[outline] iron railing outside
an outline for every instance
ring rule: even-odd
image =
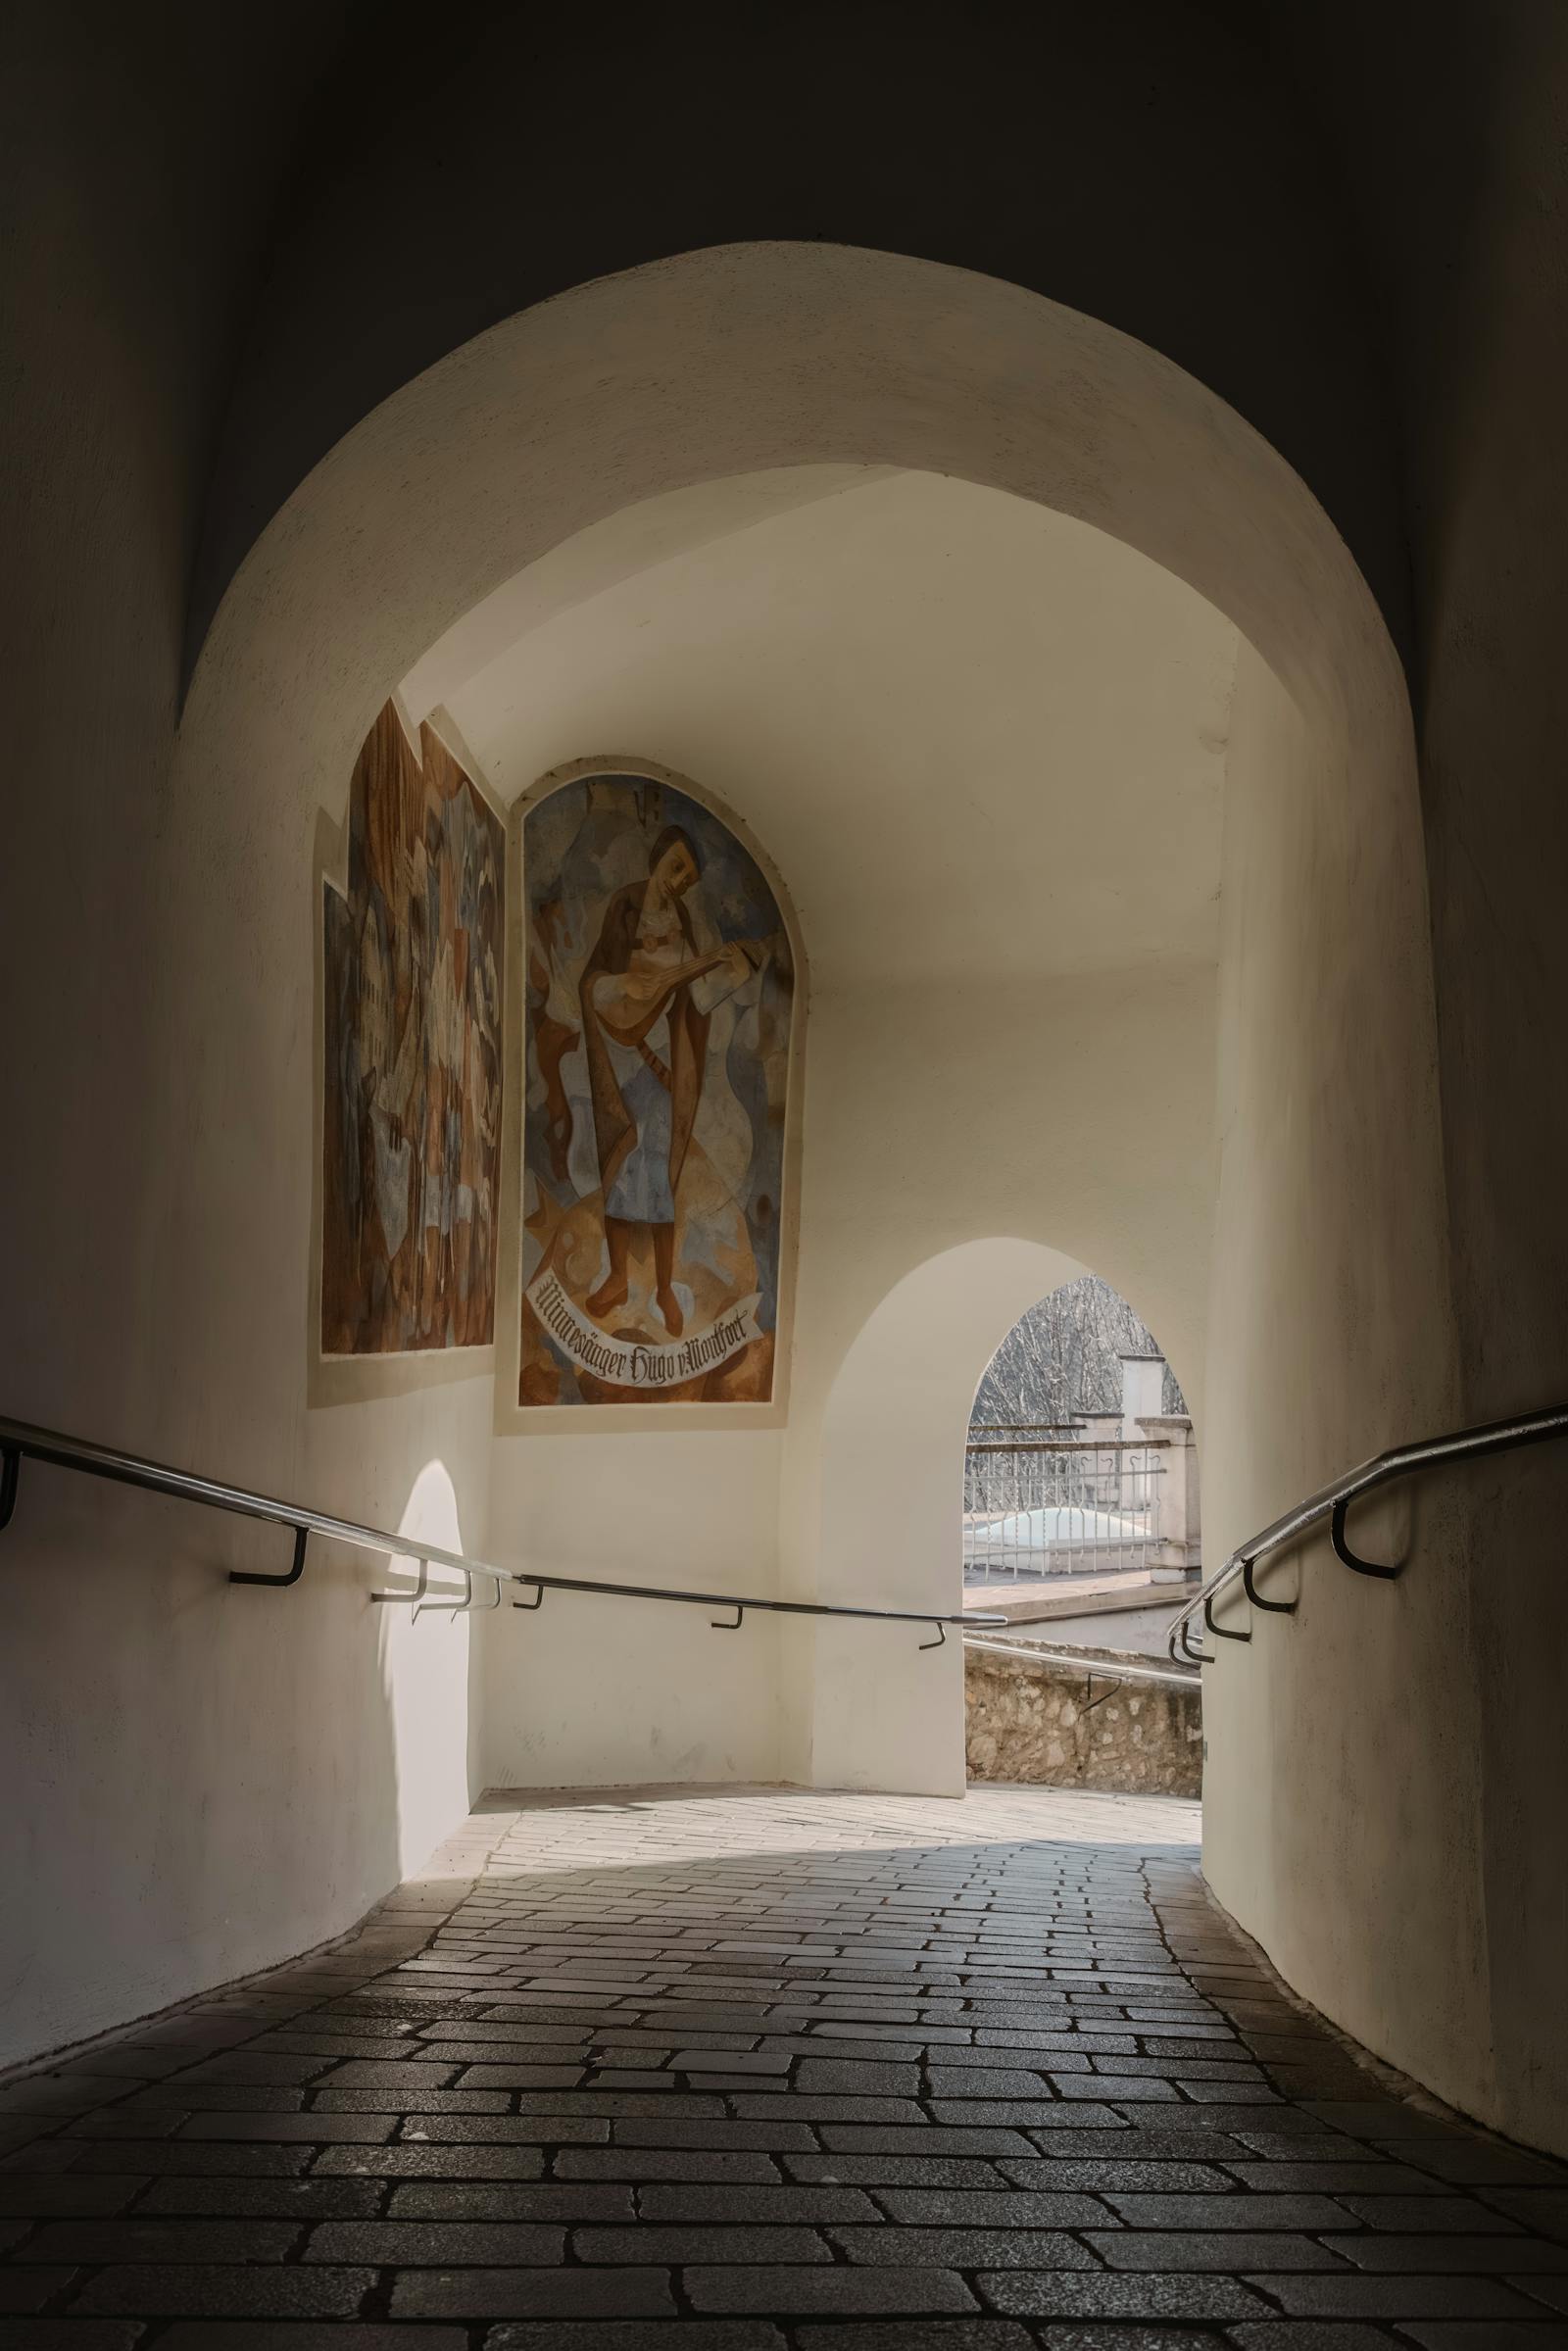
[[[534,1596],[512,1603],[528,1611],[540,1607],[547,1590],[735,1609],[734,1623],[715,1622],[714,1629],[738,1630],[748,1612],[908,1623],[937,1628],[937,1641],[918,1643],[922,1649],[943,1646],[948,1626],[1005,1626],[1004,1614],[947,1613],[775,1599],[749,1594],[594,1580],[508,1568],[433,1544],[415,1535],[395,1534],[0,1415],[0,1531],[10,1523],[18,1502],[21,1464],[24,1458],[286,1528],[295,1537],[291,1566],[281,1574],[230,1571],[230,1583],[281,1587],[296,1584],[304,1570],[308,1541],[313,1534],[351,1546],[419,1563],[414,1592],[371,1592],[371,1600],[464,1613],[474,1609],[474,1579],[487,1579],[491,1596],[478,1605],[499,1607],[505,1585],[531,1590]],[[464,1578],[462,1600],[427,1593],[430,1567],[445,1569]]]
[[[1568,1436],[1568,1404],[1466,1428],[1391,1448],[1333,1480],[1237,1548],[1174,1618],[1167,1635],[1170,1656],[1198,1665],[1211,1661],[1215,1651],[1193,1645],[1188,1628],[1200,1612],[1209,1636],[1246,1643],[1252,1634],[1219,1624],[1214,1613],[1215,1600],[1240,1581],[1247,1602],[1267,1613],[1293,1614],[1298,1601],[1266,1597],[1256,1588],[1254,1572],[1261,1560],[1328,1522],[1330,1543],[1339,1561],[1357,1574],[1387,1581],[1396,1580],[1403,1568],[1359,1557],[1347,1541],[1346,1522],[1350,1503],[1392,1481],[1432,1465],[1481,1456]]]
[[[1052,1435],[1022,1426],[1004,1431],[975,1424],[966,1448],[963,1529],[963,1570],[967,1581],[1147,1570],[1161,1543],[1161,1487],[1170,1441]]]

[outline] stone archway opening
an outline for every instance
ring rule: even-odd
[[[962,1565],[965,1608],[1003,1614],[1007,1628],[965,1641],[965,1740],[969,1779],[1197,1796],[1201,1785],[1201,1695],[1148,1677],[1168,1672],[1169,1622],[1201,1577],[1201,1521],[1197,1441],[1191,1414],[1163,1348],[1131,1304],[1100,1277],[1085,1273],[1035,1301],[1005,1335],[978,1384],[967,1435],[963,1478]]]

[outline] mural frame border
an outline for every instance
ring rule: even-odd
[[[557,763],[516,796],[508,812],[505,945],[507,974],[523,972],[525,906],[522,832],[527,813],[556,791],[586,776],[617,774],[642,777],[684,794],[716,816],[755,860],[772,890],[790,945],[795,974],[787,1062],[780,1215],[781,1245],[772,1399],[768,1401],[521,1405],[517,1397],[521,1358],[522,1223],[526,1038],[521,988],[507,980],[503,1009],[503,1197],[499,1240],[494,1436],[555,1437],[777,1429],[787,1426],[800,1244],[805,1100],[805,1045],[809,1004],[809,969],[793,896],[776,862],[750,826],[723,796],[641,753],[605,752]]]
[[[432,1388],[495,1376],[497,1342],[443,1348],[420,1348],[389,1354],[328,1354],[321,1347],[321,1289],[324,1241],[325,1046],[326,1009],[323,904],[325,889],[347,898],[352,782],[351,766],[340,819],[324,806],[318,808],[312,856],[311,906],[313,981],[312,1039],[312,1156],[310,1243],[307,1278],[307,1409],[390,1399]],[[436,708],[423,720],[463,769],[502,828],[510,876],[510,814],[443,708]],[[503,1138],[499,1176],[505,1194],[507,1183],[506,1146],[508,1033],[505,1025],[510,911],[502,922],[503,1071]],[[386,695],[411,745],[417,750],[419,725],[412,720],[401,692]],[[505,1302],[504,1220],[498,1239],[495,1313],[498,1329]]]

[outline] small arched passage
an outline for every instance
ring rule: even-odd
[[[1037,1241],[991,1237],[947,1249],[904,1276],[877,1304],[845,1354],[827,1398],[819,1437],[820,1577],[823,1595],[859,1592],[872,1605],[951,1611],[960,1605],[962,1453],[976,1388],[998,1347],[1028,1304],[1087,1271],[1074,1260]],[[885,1629],[845,1624],[817,1630],[808,1775],[820,1786],[909,1788],[956,1797],[965,1786],[961,1644],[951,1635],[941,1651],[924,1653]]]

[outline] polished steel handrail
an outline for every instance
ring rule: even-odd
[[[541,1605],[546,1591],[577,1592],[736,1610],[734,1623],[714,1627],[736,1631],[749,1611],[804,1616],[863,1619],[936,1626],[938,1639],[917,1645],[930,1649],[944,1644],[947,1626],[1006,1625],[1004,1614],[942,1613],[774,1599],[752,1595],[592,1580],[511,1569],[446,1549],[414,1535],[398,1535],[0,1415],[0,1531],[11,1522],[18,1499],[21,1461],[24,1458],[288,1528],[295,1537],[292,1565],[282,1575],[230,1571],[230,1583],[282,1587],[297,1583],[303,1571],[308,1540],[312,1533],[355,1547],[418,1561],[418,1579],[413,1592],[371,1592],[371,1600],[464,1613],[472,1610],[474,1577],[489,1579],[494,1595],[482,1605],[498,1606],[505,1584],[533,1589],[535,1597],[513,1604],[530,1612]],[[428,1570],[435,1565],[465,1578],[463,1600],[427,1596]]]
[[[1188,1627],[1200,1611],[1209,1636],[1244,1642],[1251,1641],[1251,1631],[1239,1632],[1216,1622],[1214,1600],[1240,1579],[1248,1602],[1267,1613],[1294,1614],[1298,1600],[1269,1599],[1257,1591],[1253,1573],[1260,1559],[1303,1536],[1327,1518],[1331,1545],[1341,1562],[1355,1573],[1385,1581],[1396,1580],[1402,1567],[1365,1560],[1353,1551],[1346,1537],[1347,1510],[1353,1501],[1395,1479],[1436,1463],[1470,1458],[1568,1436],[1568,1404],[1466,1428],[1391,1448],[1342,1475],[1294,1507],[1235,1550],[1171,1622],[1167,1638],[1170,1656],[1200,1665],[1211,1661],[1215,1651],[1192,1645]]]
[[[973,1639],[966,1635],[962,1645],[967,1649],[1016,1658],[1038,1663],[1067,1665],[1092,1677],[1200,1690],[1201,1686],[1200,1675],[1195,1671],[1107,1660],[1082,1651]]]

